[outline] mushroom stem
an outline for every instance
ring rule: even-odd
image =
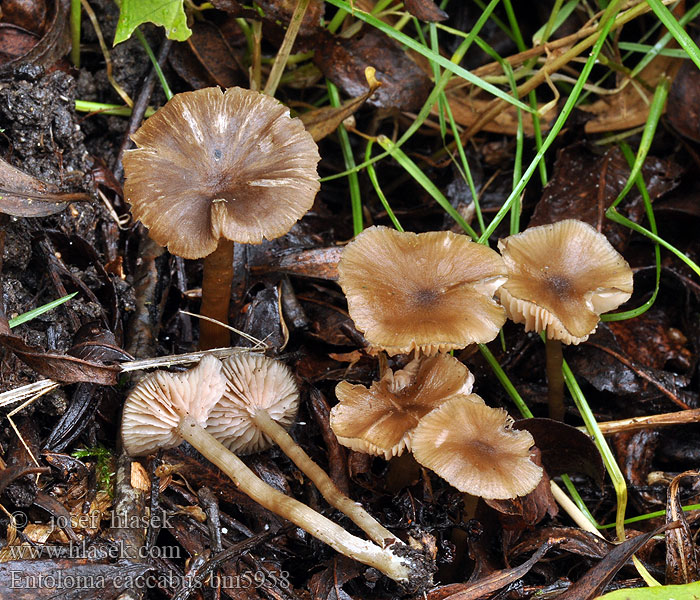
[[[562,370],[563,359],[562,344],[560,340],[551,339],[547,337],[545,342],[546,346],[546,370],[548,382],[548,395],[549,417],[555,420],[563,421],[565,416],[564,393],[564,380]]]
[[[204,259],[204,265],[202,291],[201,315],[214,319],[228,325],[229,306],[233,277],[234,242],[221,238],[216,250]],[[206,350],[221,347],[226,347],[230,345],[230,334],[227,329],[215,323],[202,319],[200,323],[200,350]]]
[[[359,503],[355,502],[341,492],[327,474],[308,455],[293,439],[282,426],[269,416],[265,410],[258,410],[255,414],[254,419],[257,426],[275,442],[282,450],[313,483],[321,493],[328,503],[346,515],[357,525],[375,542],[383,548],[397,540],[396,536],[386,529],[371,516]]]
[[[297,500],[286,495],[262,481],[234,454],[227,449],[192,419],[186,416],[181,422],[178,428],[179,434],[204,456],[230,477],[240,490],[262,506],[293,523],[342,554],[377,569],[392,579],[398,581],[407,582],[413,571],[423,572],[418,563],[409,556],[399,557],[388,548],[381,548],[374,544],[349,534],[346,530]]]

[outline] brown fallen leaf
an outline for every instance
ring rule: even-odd
[[[219,27],[207,21],[193,23],[192,34],[186,43],[199,64],[206,72],[212,81],[224,88],[240,85],[248,78],[244,76],[245,70],[235,50],[230,43],[231,39],[223,33]]]
[[[519,566],[509,569],[498,570],[467,584],[452,584],[435,589],[426,595],[426,600],[474,600],[487,597],[525,576],[543,557],[554,544],[545,543],[533,554],[531,558]],[[450,592],[447,596],[446,591]]]
[[[0,64],[0,78],[12,73],[17,66],[26,63],[43,66],[48,69],[67,52],[70,47],[70,36],[68,18],[70,10],[70,0],[48,0],[44,2],[32,2],[10,3],[18,5],[18,10],[13,13],[14,17],[20,20],[19,27],[33,20],[35,29],[30,30],[37,35],[36,42],[26,52]],[[2,2],[3,20],[7,21],[6,6],[7,2]],[[30,5],[42,5],[37,14]],[[25,10],[28,6],[30,10],[29,14]]]
[[[689,61],[685,61],[676,75],[669,92],[667,107],[667,118],[676,130],[682,135],[700,143],[700,75],[696,66]]]
[[[576,428],[561,422],[546,418],[532,418],[519,420],[514,423],[514,428],[528,431],[533,436],[536,447],[540,450],[542,464],[550,478],[566,473],[577,473],[587,475],[598,485],[602,487],[605,475],[605,469],[600,453],[590,437]]]
[[[104,385],[113,385],[117,383],[118,376],[121,370],[118,365],[106,365],[79,359],[71,356],[48,353],[25,342],[19,337],[11,333],[7,320],[4,315],[0,315],[0,344],[14,353],[17,357],[39,373],[51,379],[65,383],[89,382]]]
[[[669,525],[664,525],[656,530],[628,539],[612,549],[604,558],[564,592],[558,596],[558,600],[589,600],[601,595],[607,585],[615,575],[626,563],[637,552],[654,536],[669,528]]]
[[[698,560],[697,549],[693,539],[693,535],[682,507],[679,494],[679,488],[681,480],[687,477],[697,478],[699,474],[697,471],[687,471],[676,476],[672,481],[668,489],[667,494],[666,523],[679,522],[679,527],[665,531],[666,543],[666,573],[665,585],[671,585],[691,583],[697,581],[700,577],[698,566]]]
[[[357,97],[366,93],[368,86],[365,75],[365,69],[369,66],[376,68],[376,76],[383,86],[368,100],[368,104],[379,107],[392,107],[407,111],[414,111],[420,109],[427,98],[431,85],[430,79],[423,71],[396,43],[383,33],[373,29],[365,29],[348,40],[321,30],[314,39],[315,47],[314,62],[327,78],[343,90],[347,95]]]
[[[548,514],[552,517],[557,516],[558,508],[551,491],[550,480],[546,471],[536,488],[526,495],[510,499],[498,500],[484,499],[485,503],[498,512],[500,521],[504,529],[512,531],[520,531],[537,524]],[[542,462],[539,449],[535,447],[531,453],[531,460],[541,466]]]
[[[374,71],[372,68],[371,77],[367,78],[370,86],[369,90],[360,96],[349,100],[345,102],[339,107],[325,107],[318,109],[312,110],[300,116],[308,132],[312,135],[313,139],[317,142],[334,132],[341,123],[348,117],[355,113],[381,85],[374,77]]]
[[[635,79],[622,82],[617,93],[607,96],[603,96],[598,100],[588,105],[582,105],[579,109],[593,116],[585,125],[585,132],[591,134],[632,128],[644,124],[647,119],[651,100],[654,94],[654,89],[663,77],[674,79],[684,59],[658,55],[647,65]]]
[[[39,180],[27,174],[0,158],[0,212],[14,216],[23,217],[37,217],[55,214],[65,209],[70,202],[83,201],[91,201],[90,195],[82,193],[64,193],[59,191],[57,187]]]

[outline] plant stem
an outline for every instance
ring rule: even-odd
[[[280,424],[270,417],[266,410],[260,410],[254,415],[254,420],[257,426],[272,439],[303,473],[307,475],[331,506],[336,508],[346,515],[366,533],[375,542],[382,547],[386,547],[398,538],[374,519],[359,503],[355,502],[341,492],[330,478],[306,453],[292,438]]]
[[[228,315],[233,276],[234,242],[221,238],[216,250],[204,259],[204,266],[202,288],[202,301],[200,314],[228,325]],[[200,320],[200,350],[206,350],[221,347],[226,347],[230,345],[230,334],[227,329],[207,320]]]
[[[80,49],[81,27],[81,4],[80,0],[71,0],[70,19],[71,39],[72,43],[70,55],[72,63],[76,69],[80,69]]]
[[[549,418],[560,421],[564,421],[565,409],[564,400],[563,396],[564,392],[564,380],[562,372],[563,353],[561,341],[551,339],[546,337],[546,369],[548,384],[548,396]]]
[[[298,0],[293,13],[283,41],[277,54],[264,89],[264,93],[270,96],[274,96],[294,43],[310,0]]]
[[[344,555],[352,558],[377,569],[392,579],[398,581],[407,581],[416,566],[411,559],[397,556],[388,549],[380,548],[374,544],[351,535],[344,529],[302,503],[263,482],[238,458],[190,418],[184,418],[178,429],[182,437],[201,453],[206,458],[227,474],[241,491],[265,508],[295,524]]]

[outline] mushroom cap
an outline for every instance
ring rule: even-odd
[[[354,450],[375,455],[383,455],[387,460],[393,456],[401,455],[405,449],[411,450],[411,440],[415,427],[424,416],[451,397],[457,394],[470,394],[475,379],[465,365],[447,353],[434,356],[415,359],[403,369],[396,372],[387,371],[380,381],[373,382],[369,389],[361,385],[353,385],[344,381],[337,384],[336,391],[339,403],[331,409],[330,424],[340,443]]]
[[[526,331],[546,331],[547,337],[560,340],[567,344],[577,344],[586,340],[596,329],[600,314],[612,310],[629,299],[633,290],[633,274],[628,264],[603,235],[587,223],[576,220],[565,220],[556,223],[534,227],[499,241],[498,245],[508,270],[508,280],[496,293],[513,322],[525,324]]]
[[[535,489],[543,474],[542,468],[530,460],[530,448],[535,444],[530,432],[512,429],[512,420],[504,409],[488,407],[478,395],[472,394],[465,396],[457,396],[444,403],[422,419],[414,432],[412,444],[414,457],[422,465],[432,470],[460,491],[489,499],[505,499],[524,495]]]
[[[219,401],[210,412],[206,428],[209,433],[236,454],[247,454],[261,451],[271,446],[274,442],[257,427],[254,418],[258,411],[264,411],[287,430],[295,420],[299,402],[299,391],[291,371],[285,364],[262,355],[247,352],[231,356],[223,362],[223,374],[226,381],[225,389]]]
[[[134,217],[148,227],[150,237],[176,255],[193,259],[206,256],[215,250],[220,237],[243,243],[258,243],[284,235],[311,207],[320,186],[316,166],[320,158],[316,144],[299,119],[289,117],[289,109],[273,98],[254,91],[235,87],[223,92],[217,87],[177,94],[141,126],[131,137],[138,147],[124,155],[125,193]]]
[[[178,432],[178,427],[183,417],[189,416],[201,426],[205,425],[209,412],[224,392],[226,381],[221,372],[222,363],[212,355],[204,355],[196,367],[181,373],[172,373],[165,371],[157,371],[146,376],[132,389],[125,402],[122,419],[122,438],[124,448],[129,455],[134,456],[146,455],[160,448],[171,448],[177,446],[183,441]]]
[[[493,299],[494,292],[505,280],[506,270],[501,258],[496,252],[483,245],[475,243],[465,236],[446,231],[432,232],[418,234],[398,231],[384,227],[369,227],[344,248],[338,267],[340,284],[347,298],[349,313],[356,326],[371,344],[393,355],[418,349],[427,354],[464,347],[472,343],[485,343],[495,338],[505,321],[505,311]]]

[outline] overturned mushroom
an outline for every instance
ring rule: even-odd
[[[413,433],[412,452],[417,462],[432,470],[462,492],[489,499],[506,499],[524,495],[535,489],[543,474],[543,469],[530,460],[530,448],[535,444],[530,432],[512,429],[512,420],[505,410],[488,407],[478,395],[471,394],[456,396],[441,405],[422,419]]]
[[[348,516],[380,546],[396,541],[396,536],[382,526],[358,504],[343,494],[328,476],[289,435],[286,430],[294,421],[298,409],[299,392],[290,370],[282,363],[259,354],[242,353],[224,360],[223,370],[226,386],[223,395],[212,409],[207,422],[207,431],[231,450],[240,453],[258,452],[276,443],[285,453],[311,480],[330,504]]]
[[[526,331],[547,332],[547,371],[549,382],[550,416],[561,421],[564,415],[561,343],[578,344],[584,341],[596,330],[600,314],[613,310],[630,298],[633,288],[632,271],[627,263],[602,234],[586,223],[576,220],[565,220],[553,224],[534,227],[499,241],[499,247],[508,270],[508,281],[496,292],[508,315],[515,323],[524,323]]]
[[[231,88],[224,93],[218,88],[207,88],[176,95],[131,137],[138,147],[124,155],[125,194],[134,216],[147,227],[152,238],[175,255],[192,259],[205,257],[201,314],[227,323],[233,271],[233,243],[258,243],[284,235],[309,209],[320,186],[316,169],[319,157],[316,145],[299,120],[290,118],[288,109],[275,99],[251,90]],[[200,346],[205,349],[229,345],[229,332],[203,319],[200,326]]]
[[[392,552],[395,545],[383,548],[354,536],[339,526],[302,503],[284,494],[260,480],[238,457],[227,449],[203,428],[212,406],[218,400],[226,385],[218,359],[206,355],[196,367],[187,372],[175,375],[165,372],[159,372],[146,376],[129,394],[124,407],[122,423],[122,437],[125,450],[131,455],[143,455],[163,447],[173,447],[186,440],[203,455],[231,478],[240,490],[264,507],[300,527],[344,555],[376,568],[394,580],[408,583],[412,586],[425,582],[429,575],[421,555],[400,544],[400,552]]]
[[[414,359],[404,369],[393,372],[389,369],[380,380],[373,382],[369,389],[361,385],[353,385],[344,381],[336,385],[336,395],[339,402],[331,411],[330,424],[339,441],[354,450],[376,455],[382,455],[388,460],[393,456],[400,456],[405,449],[411,450],[411,440],[414,429],[425,415],[456,394],[470,394],[475,379],[465,365],[447,353],[434,356]]]
[[[485,343],[495,338],[506,319],[503,309],[493,299],[494,292],[505,282],[505,266],[497,253],[485,246],[473,242],[465,236],[446,231],[417,234],[401,232],[384,227],[369,227],[344,248],[339,264],[339,282],[347,298],[350,317],[372,346],[383,349],[391,355],[409,352],[415,348],[427,354],[461,348],[473,343]]]

